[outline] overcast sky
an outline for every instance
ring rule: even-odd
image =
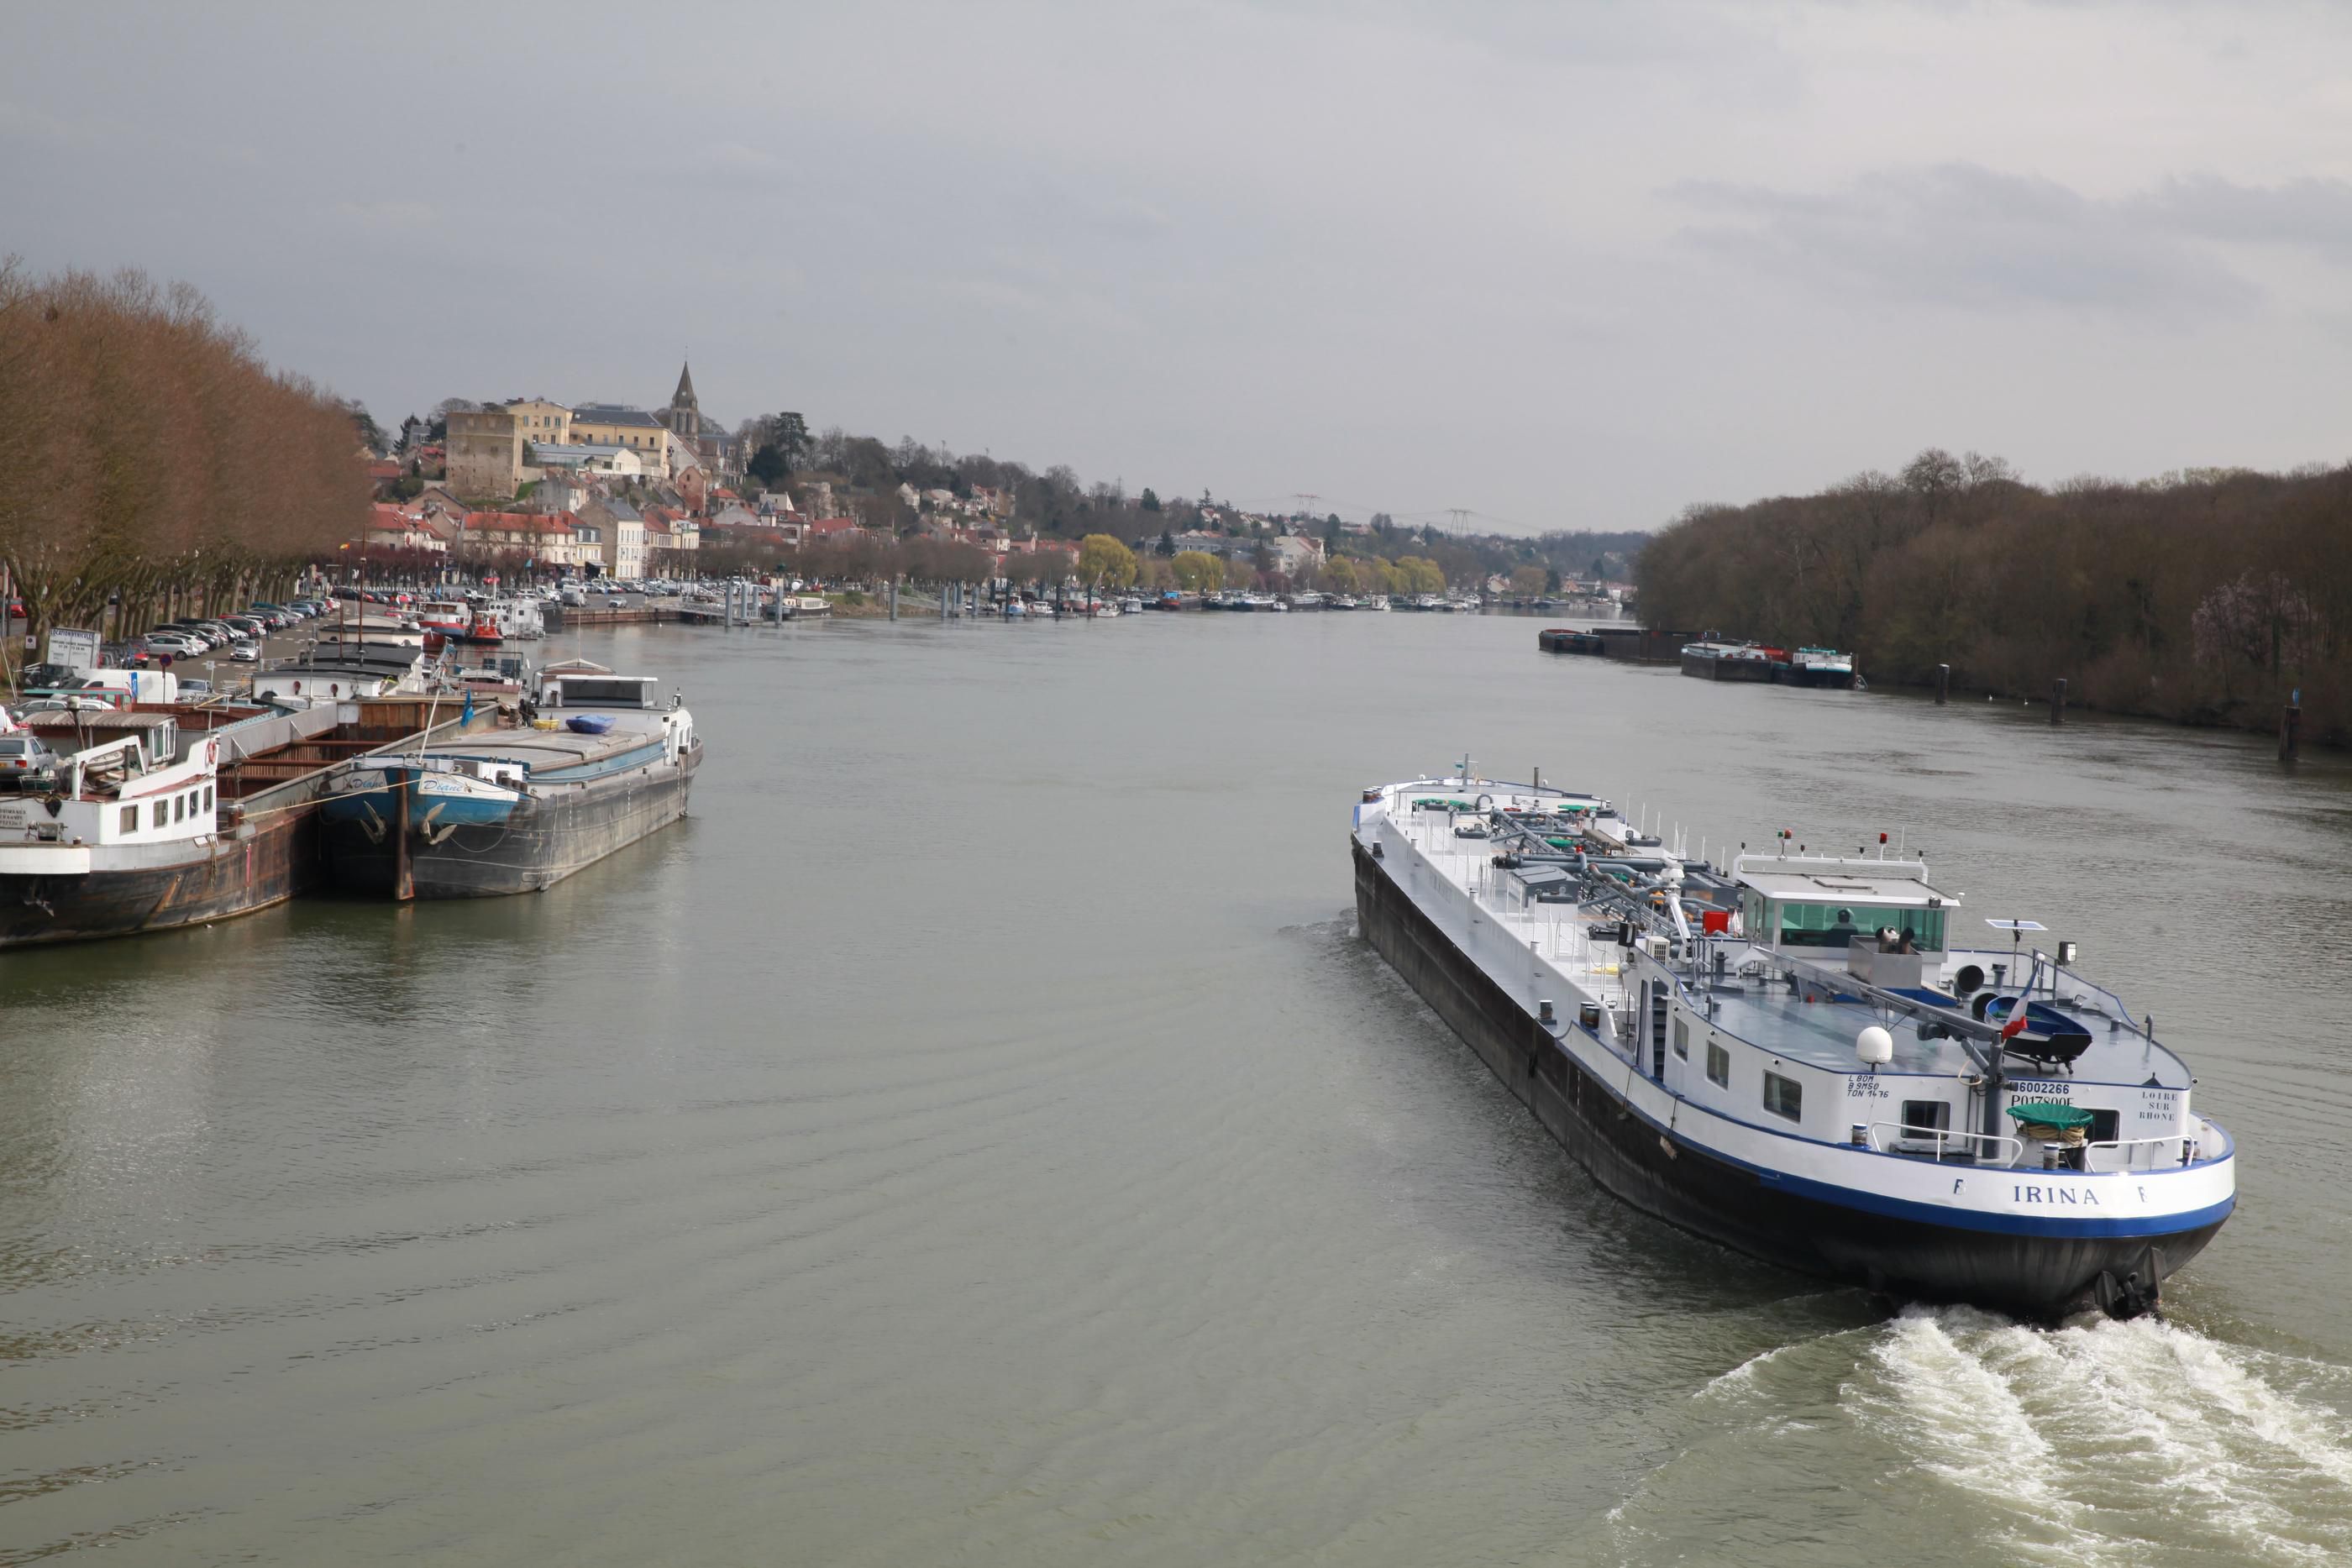
[[[1524,527],[1656,527],[1686,503],[1810,489],[1933,444],[2005,455],[2032,480],[2352,457],[2352,7],[2309,5],[131,5],[10,0],[0,57],[0,246],[38,268],[138,267],[200,287],[277,361],[362,400],[388,425],[449,395],[664,402],[688,349],[705,411],[726,420],[796,408],[814,423],[1075,467],[1087,478],[1260,504],[1313,492],[1339,510],[1467,508]]]

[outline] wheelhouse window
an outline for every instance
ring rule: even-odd
[[[1763,1078],[1763,1105],[1767,1111],[1792,1121],[1801,1120],[1801,1085],[1796,1081],[1768,1071]]]
[[[120,831],[126,833],[135,832],[138,828],[138,808],[135,803],[121,807],[119,815]]]
[[[1730,1060],[1727,1048],[1710,1041],[1706,1049],[1706,1077],[1718,1086],[1728,1087],[1730,1080]]]
[[[1915,948],[1925,953],[1944,951],[1946,911],[1940,908],[1875,907],[1858,904],[1774,902],[1779,945],[1785,948],[1816,947],[1843,950],[1853,936],[1874,936],[1883,927],[1911,935]]]

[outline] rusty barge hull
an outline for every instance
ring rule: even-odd
[[[288,810],[276,820],[215,841],[204,853],[175,864],[54,875],[0,873],[0,948],[106,938],[170,929],[254,913],[321,886],[324,870],[319,849],[314,803]]]

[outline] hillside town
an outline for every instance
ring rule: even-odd
[[[1117,485],[1083,486],[1066,467],[1035,474],[1017,463],[809,429],[797,413],[728,425],[703,412],[688,362],[660,407],[530,396],[479,404],[454,399],[389,434],[357,412],[376,495],[363,533],[346,546],[365,576],[425,580],[501,575],[506,580],[679,581],[793,570],[825,575],[911,574],[947,580],[1048,584],[1076,574],[1087,536],[1115,538],[1137,559],[1131,584],[1148,589],[1508,593],[1573,593],[1626,573],[1624,556],[1606,549],[1570,565],[1534,539],[1470,538],[1377,515],[1352,520],[1297,507],[1249,508],[1210,498],[1164,500],[1148,488],[1131,498]]]

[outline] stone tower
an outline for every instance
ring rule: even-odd
[[[701,422],[698,401],[691,380],[690,363],[682,363],[681,374],[670,402],[663,416],[663,423],[679,436],[690,442],[699,436]]]

